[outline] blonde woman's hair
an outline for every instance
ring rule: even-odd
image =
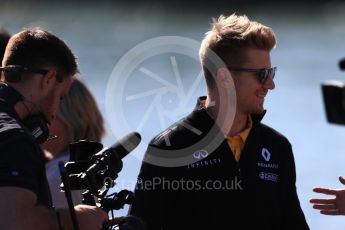
[[[230,15],[232,16],[226,17],[222,15],[217,19],[213,19],[212,29],[206,33],[201,45],[199,52],[200,61],[204,72],[208,88],[214,87],[214,80],[212,75],[215,74],[216,69],[209,70],[207,67],[212,66],[212,55],[215,54],[224,62],[226,66],[236,67],[239,68],[246,62],[246,49],[251,48],[255,48],[270,51],[275,47],[276,43],[275,35],[272,29],[255,21],[250,21],[246,15],[238,16],[235,14]]]
[[[86,85],[79,79],[75,79],[72,84],[68,93],[61,102],[57,113],[57,117],[63,121],[68,128],[70,138],[70,142],[78,141],[83,139],[100,142],[102,138],[105,133],[104,122],[103,118],[94,97]]]

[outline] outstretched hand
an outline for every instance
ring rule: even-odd
[[[310,203],[314,203],[313,208],[316,209],[320,210],[320,213],[326,215],[345,215],[345,189],[336,189],[322,188],[318,187],[313,189],[314,192],[328,195],[332,195],[336,197],[334,198],[314,198],[310,200]],[[339,181],[344,185],[345,185],[345,180],[343,177],[339,177]]]

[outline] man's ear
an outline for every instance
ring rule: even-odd
[[[227,68],[219,68],[217,71],[216,81],[218,86],[220,87],[227,88],[232,88],[234,83],[230,72]]]
[[[54,87],[56,83],[57,71],[57,69],[55,68],[50,68],[46,74],[42,77],[41,82],[41,88],[44,90],[46,90]]]

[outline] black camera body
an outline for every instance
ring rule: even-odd
[[[325,109],[328,122],[335,124],[344,125],[345,125],[345,85],[343,82],[337,81],[328,81],[321,84],[324,102]]]
[[[134,198],[133,193],[127,190],[123,190],[118,193],[107,195],[109,189],[115,186],[115,181],[118,176],[118,174],[122,169],[122,160],[118,158],[110,161],[107,152],[112,150],[105,150],[104,152],[100,152],[104,146],[101,143],[83,140],[70,144],[70,161],[65,164],[65,168],[68,176],[69,190],[84,190],[83,197],[83,203],[89,205],[96,205],[96,199],[102,209],[108,212],[112,210],[119,210],[126,204],[131,204]],[[64,184],[62,184],[60,189],[65,190]]]
[[[340,81],[333,80],[329,80],[327,81],[326,81],[321,84],[322,92],[327,120],[329,123],[341,125],[345,125],[345,83]],[[345,58],[342,58],[344,59],[340,60],[339,65],[340,69],[344,71],[345,69]]]
[[[134,132],[125,136],[112,146],[104,149],[101,143],[83,140],[70,144],[70,161],[64,165],[65,171],[67,175],[67,180],[68,186],[64,183],[60,186],[63,191],[66,189],[73,190],[84,190],[83,197],[83,204],[96,205],[96,199],[102,209],[108,212],[112,210],[117,210],[121,208],[126,204],[130,204],[134,201],[134,196],[133,192],[127,190],[123,190],[118,193],[107,195],[109,189],[115,186],[115,181],[123,167],[122,158],[139,145],[141,138],[139,133]]]

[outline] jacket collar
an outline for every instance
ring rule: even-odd
[[[6,84],[7,83],[0,83],[0,100],[5,102],[6,103],[11,106],[13,106],[19,101],[23,100],[23,96],[16,90],[11,86]]]
[[[213,119],[211,117],[207,112],[202,102],[202,101],[206,100],[207,97],[206,96],[202,96],[197,99],[197,103],[194,109],[194,111],[200,110],[204,110],[207,114],[210,120],[211,119],[213,122],[211,123],[214,123]],[[251,114],[252,119],[253,123],[253,125],[255,125],[261,122],[261,121],[265,115],[266,114],[266,110],[263,110],[265,111],[261,114]]]

